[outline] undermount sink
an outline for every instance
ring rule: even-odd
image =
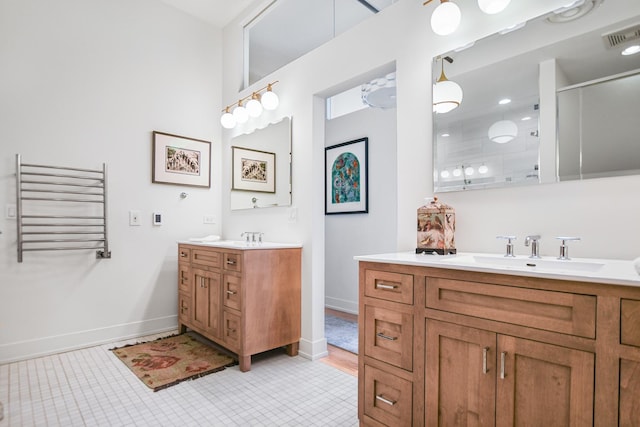
[[[566,271],[596,272],[602,268],[605,264],[594,262],[589,262],[568,260],[550,259],[540,259],[513,257],[487,256],[475,255],[464,255],[462,256],[456,256],[441,261],[446,262],[469,264],[474,264],[480,266],[491,266],[524,269],[538,269],[543,270]]]

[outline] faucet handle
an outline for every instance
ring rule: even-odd
[[[516,239],[516,236],[510,235],[500,235],[495,237],[498,239],[503,239],[507,240],[506,250],[505,257],[515,257],[513,250],[514,246],[512,241]]]
[[[582,239],[579,237],[575,237],[559,236],[555,239],[561,240],[560,251],[560,255],[559,253],[558,259],[563,260],[568,260],[570,259],[568,255],[568,247],[566,242],[571,241],[578,241]]]

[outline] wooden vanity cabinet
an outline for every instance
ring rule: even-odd
[[[301,272],[301,248],[265,249],[233,249],[195,245],[179,244],[178,279],[179,308],[178,317],[180,332],[185,332],[188,327],[238,355],[240,370],[244,372],[250,370],[252,355],[280,347],[286,347],[287,355],[297,355],[300,336]]]
[[[425,267],[360,261],[360,313],[360,343],[363,350],[359,359],[359,412],[360,424],[364,426],[518,426],[522,425],[565,426],[640,426],[640,288],[624,286],[463,271]],[[411,365],[403,364],[397,354],[408,350],[386,353],[373,351],[370,345],[380,331],[385,335],[395,330],[384,323],[403,324],[401,331],[412,334]],[[411,288],[412,299],[400,299],[402,289]],[[373,315],[377,323],[366,317],[383,310],[392,310],[392,315]],[[389,335],[394,341],[399,349],[402,335]]]

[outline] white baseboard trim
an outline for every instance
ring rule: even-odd
[[[358,301],[355,302],[337,298],[330,297],[326,296],[325,299],[325,307],[336,310],[348,313],[358,315]]]
[[[327,343],[326,337],[321,339],[313,342],[305,339],[301,338],[299,342],[299,354],[300,356],[313,361],[324,357],[328,356]]]
[[[0,345],[0,364],[9,363],[94,346],[117,341],[126,340],[143,336],[177,330],[178,320],[176,315],[169,316],[87,330],[9,343]]]

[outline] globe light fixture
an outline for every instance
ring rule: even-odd
[[[246,109],[242,106],[242,102],[240,100],[237,107],[233,110],[233,116],[238,124],[242,124],[248,121],[249,115]]]
[[[481,174],[486,174],[488,171],[489,170],[487,166],[483,164],[478,168],[478,172]]]
[[[229,107],[226,107],[224,114],[221,116],[220,121],[222,126],[227,129],[231,129],[235,127],[236,123],[236,120],[233,115],[229,110]]]
[[[512,141],[517,135],[518,131],[517,125],[513,121],[507,120],[501,120],[496,122],[489,128],[488,132],[488,136],[490,140],[497,143],[502,144]]]
[[[263,107],[259,99],[259,95],[254,92],[251,99],[247,103],[245,107],[249,116],[253,118],[259,117],[263,111]]]
[[[262,95],[261,100],[262,105],[265,110],[274,110],[279,104],[279,99],[277,95],[272,91],[272,84],[268,84],[266,92]]]
[[[509,4],[511,0],[478,0],[478,5],[482,12],[489,14],[494,14],[502,12]]]
[[[439,35],[448,35],[453,33],[459,27],[461,20],[461,10],[456,4],[448,0],[441,0],[441,4],[435,9],[431,17],[431,26],[433,31]]]

